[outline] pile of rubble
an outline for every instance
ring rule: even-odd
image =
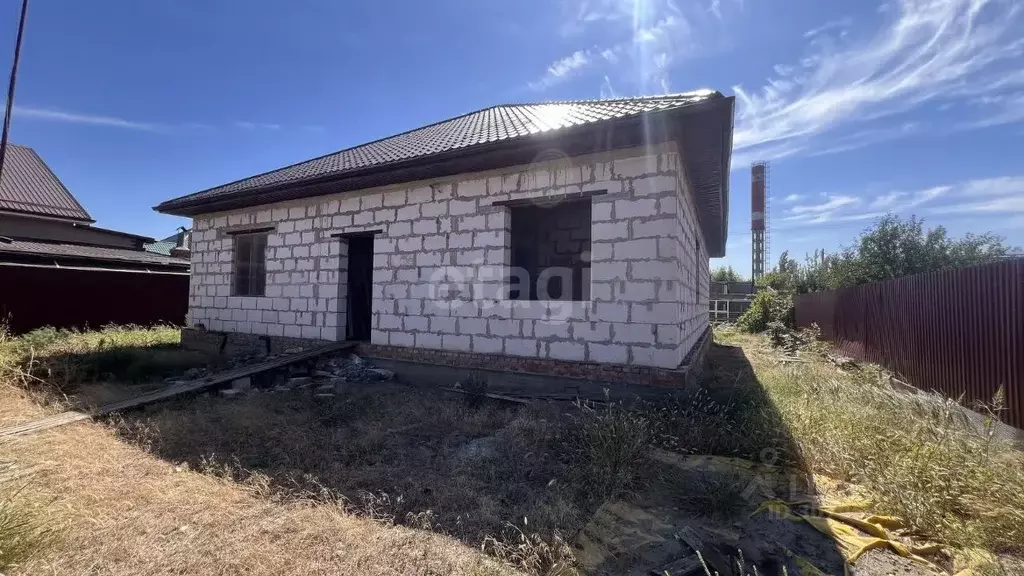
[[[320,398],[330,398],[343,391],[346,385],[391,380],[396,376],[392,371],[375,367],[369,362],[355,354],[349,354],[330,357],[324,357],[237,379],[229,387],[218,392],[225,397],[233,397],[258,392],[281,393],[296,391],[307,391]],[[230,369],[278,358],[281,353],[264,356],[255,355],[233,358],[230,364]],[[200,379],[215,373],[208,368],[192,368],[185,372],[182,379],[191,380]],[[284,354],[293,353],[287,349]]]

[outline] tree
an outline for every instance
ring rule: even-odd
[[[990,263],[1010,256],[1014,249],[1004,244],[1004,238],[991,233],[978,235],[968,234],[961,238],[950,238],[945,228],[941,226],[925,230],[923,220],[913,216],[906,220],[890,213],[863,232],[854,246],[846,248],[837,256],[824,263],[826,282],[829,288],[850,286],[946,269]]]
[[[711,282],[742,282],[743,278],[730,266],[719,266],[712,271],[711,276]]]

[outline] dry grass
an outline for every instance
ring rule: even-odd
[[[533,408],[417,393],[409,389],[380,387],[344,394],[328,401],[301,394],[257,394],[234,400],[212,395],[185,399],[110,419],[111,426],[78,425],[0,445],[0,457],[45,470],[30,482],[25,497],[55,501],[62,537],[24,570],[101,573],[367,573],[484,574],[519,569],[532,574],[570,574],[576,571],[572,550],[565,540],[584,525],[603,495],[614,495],[632,486],[648,441],[644,418],[617,405],[609,408]],[[125,380],[158,378],[195,364],[195,358],[181,359],[172,329],[107,328],[99,332],[40,331],[0,343],[0,361],[5,377],[20,386],[3,386],[0,422],[8,424],[29,420],[66,403],[53,401],[66,392],[96,400]],[[411,550],[391,557],[394,546]]]
[[[7,571],[23,565],[48,547],[53,541],[55,534],[53,527],[48,524],[46,519],[48,511],[44,506],[40,506],[25,498],[20,487],[11,485],[10,481],[5,482],[0,478],[0,571]]]
[[[1021,453],[967,423],[954,403],[934,394],[910,394],[894,390],[883,373],[871,367],[845,373],[818,359],[805,363],[778,363],[776,352],[767,348],[762,338],[726,331],[718,331],[715,339],[742,345],[770,402],[781,418],[779,434],[788,434],[794,443],[802,465],[808,470],[861,485],[874,495],[876,511],[902,517],[919,534],[960,547],[977,547],[998,553],[1024,553],[1024,460]]]
[[[179,375],[188,368],[205,364],[210,360],[201,354],[180,349],[180,330],[172,325],[147,328],[131,326],[108,326],[96,331],[62,330],[42,328],[14,338],[0,328],[0,382],[17,384],[31,393],[38,402],[58,410],[73,406],[94,405],[136,393],[125,386],[158,382],[167,377]]]
[[[21,467],[42,466],[19,495],[25,501],[48,502],[49,522],[59,527],[61,536],[15,573],[34,574],[295,574],[501,574],[510,572],[474,549],[442,535],[351,515],[343,506],[306,499],[275,497],[265,477],[252,475],[243,483],[164,462],[140,448],[117,440],[114,431],[95,424],[70,426],[0,444],[0,459],[18,462]],[[0,403],[33,409],[26,399],[7,386],[0,389]]]
[[[365,387],[327,401],[304,395],[260,394],[235,401],[214,397],[181,402],[156,412],[126,416],[117,426],[121,436],[166,460],[244,483],[258,477],[271,496],[287,501],[311,499],[339,506],[354,514],[449,535],[532,574],[568,573],[576,563],[563,538],[579,531],[602,501],[634,486],[649,443],[644,417],[617,404],[602,408],[554,406],[530,407],[494,402],[471,402],[462,397],[444,397],[403,387]]]
[[[762,338],[720,331],[718,338],[744,347],[716,347],[716,361],[699,392],[641,406],[525,407],[383,387],[353,391],[325,400],[299,394],[257,394],[233,400],[214,396],[184,399],[120,417],[105,425],[76,425],[0,444],[0,460],[41,469],[11,501],[13,510],[33,510],[42,525],[59,531],[12,573],[163,574],[503,574],[572,574],[577,570],[570,541],[604,500],[643,491],[649,481],[647,453],[652,444],[683,453],[736,456],[771,464],[787,464],[864,486],[876,497],[876,511],[902,516],[921,534],[959,546],[1006,552],[1022,552],[1024,469],[1019,454],[963,424],[949,405],[930,395],[910,396],[892,391],[871,371],[848,375],[823,362],[778,364]],[[84,397],[122,381],[144,382],[179,373],[198,360],[175,349],[176,331],[111,328],[92,333],[40,333],[0,343],[0,370],[26,387],[0,386],[0,426],[29,420],[46,412],[38,405],[66,392]],[[679,504],[697,515],[728,521],[740,505],[740,482],[724,476],[687,481]]]

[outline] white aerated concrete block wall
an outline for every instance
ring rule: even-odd
[[[708,257],[697,221],[693,197],[675,145],[666,144],[406,185],[351,192],[198,217],[193,221],[191,322],[215,330],[336,340],[345,338],[346,243],[336,235],[375,230],[372,291],[373,343],[526,357],[631,364],[671,368],[678,366],[708,325]],[[507,301],[505,273],[511,262],[510,208],[494,202],[552,198],[592,192],[589,301]],[[262,297],[232,296],[232,231],[272,226],[268,239],[266,295]]]

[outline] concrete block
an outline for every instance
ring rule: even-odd
[[[413,222],[413,233],[421,235],[432,234],[438,234],[438,223],[436,219],[421,219]]]
[[[586,348],[583,343],[569,342],[557,341],[559,342],[552,342],[548,344],[548,357],[554,359],[577,361],[581,361],[586,360]]]
[[[625,239],[629,237],[629,230],[628,221],[622,220],[621,221],[603,222],[595,222],[592,226],[592,240],[608,240]]]
[[[566,321],[550,321],[538,320],[533,322],[534,338],[551,338],[570,339],[570,323]]]
[[[488,319],[472,317],[460,317],[458,320],[458,332],[461,334],[473,334],[486,335],[488,331]]]
[[[502,353],[503,351],[504,340],[502,338],[498,338],[482,336],[472,336],[472,351],[478,353]]]
[[[678,367],[682,359],[682,354],[677,348],[658,348],[642,346],[630,346],[631,363],[640,365],[672,369]]]
[[[477,210],[477,204],[476,200],[453,200],[449,202],[449,213],[453,216],[469,214],[474,214]]]
[[[652,260],[642,261],[630,262],[629,266],[630,270],[630,277],[636,280],[676,280],[680,275],[680,270],[678,264],[674,261]]]
[[[428,332],[419,332],[415,334],[415,344],[417,347],[433,349],[442,349],[442,335]]]
[[[539,357],[539,341],[529,338],[505,338],[505,354],[516,356],[529,357]]]
[[[413,204],[397,209],[397,220],[414,220],[420,218],[420,208],[419,204]]]
[[[503,337],[509,337],[507,336],[517,337],[521,336],[521,320],[495,318],[487,319],[490,334],[494,336]]]
[[[471,351],[472,347],[471,337],[462,335],[444,334],[442,337],[442,346],[444,350],[465,351]]]
[[[399,346],[415,346],[415,335],[408,332],[396,331],[389,333],[389,344]]]
[[[606,363],[623,364],[628,363],[629,355],[629,351],[627,346],[620,344],[604,344],[588,343],[587,346],[588,351],[587,360],[594,362]]]
[[[572,337],[576,340],[595,342],[603,342],[609,340],[611,336],[610,322],[584,322],[575,321],[571,322]]]
[[[649,199],[621,200],[615,201],[615,217],[620,220],[626,218],[647,217],[656,215],[656,200],[647,198]]]
[[[678,304],[672,303],[635,303],[631,304],[630,317],[630,322],[635,323],[656,324],[668,322],[673,322],[678,319],[679,309]]]
[[[657,252],[657,243],[655,239],[644,239],[642,240],[632,240],[617,242],[614,243],[614,258],[617,260],[640,260],[656,258]]]
[[[634,343],[652,345],[655,343],[654,329],[653,325],[645,324],[613,323],[612,328],[612,341],[620,343]]]

